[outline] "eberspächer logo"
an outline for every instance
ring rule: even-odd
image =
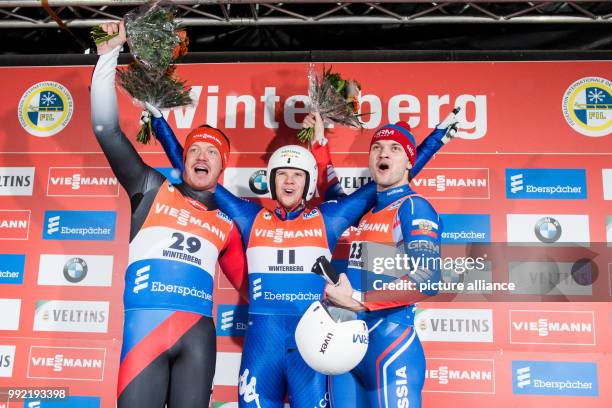
[[[49,137],[63,130],[70,121],[73,111],[73,100],[71,95],[67,88],[57,82],[45,81],[36,84],[30,87],[23,95],[18,106],[18,118],[23,128],[29,133],[38,137]]]
[[[587,77],[579,80],[570,85],[563,96],[562,105],[562,110],[567,123],[576,131],[586,136],[595,137],[599,137],[609,135],[612,131],[612,82],[606,79],[598,77]]]
[[[597,364],[589,362],[546,361],[512,361],[513,382],[512,382],[513,394],[551,395],[568,396],[598,396]]]

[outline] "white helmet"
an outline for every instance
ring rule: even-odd
[[[317,301],[311,304],[298,323],[295,334],[297,347],[304,361],[313,369],[327,375],[338,375],[352,370],[363,358],[366,353],[368,345],[368,331],[366,323],[362,320],[352,320],[340,322],[335,322],[321,302]]]
[[[303,197],[306,201],[310,200],[313,196],[315,192],[317,184],[317,178],[318,174],[316,161],[312,153],[302,146],[296,145],[287,145],[276,150],[269,159],[267,170],[267,174],[269,189],[272,199],[276,199],[275,180],[275,174],[277,169],[284,168],[291,168],[303,170],[306,174],[306,183],[304,188]]]

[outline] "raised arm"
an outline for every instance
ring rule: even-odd
[[[215,191],[215,201],[218,207],[234,221],[238,227],[244,243],[246,247],[254,219],[262,208],[260,204],[241,198],[236,196],[226,189],[221,184],[217,184]]]
[[[147,105],[147,108],[152,114],[151,122],[154,134],[161,144],[173,168],[179,169],[181,172],[184,170],[183,155],[184,150],[182,146],[179,142],[170,126],[157,108]]]
[[[327,140],[324,136],[324,129],[322,120],[315,114],[310,114],[304,120],[303,127],[315,127],[315,140],[312,146],[312,151],[317,162],[318,170],[318,176],[317,189],[325,201],[338,199],[347,195],[342,188],[332,163],[329,147]],[[457,121],[455,117],[457,109],[448,115],[417,147],[417,157],[414,165],[410,172],[410,179],[413,179],[440,149],[444,145],[450,141],[455,134]]]
[[[112,27],[119,27],[120,32],[118,36],[107,42],[98,46],[98,52],[100,56],[93,73],[91,87],[91,111],[92,129],[112,169],[118,180],[131,197],[146,190],[151,187],[161,184],[162,176],[150,167],[146,165],[120,128],[119,123],[116,92],[115,87],[115,75],[118,56],[125,38],[125,33],[123,25],[119,26],[115,23]]]

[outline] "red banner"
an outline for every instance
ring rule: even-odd
[[[336,63],[333,68],[363,84],[361,107],[365,122],[363,131],[336,127],[327,132],[342,186],[349,191],[368,182],[367,153],[372,130],[386,123],[405,119],[420,140],[455,106],[461,106],[461,127],[456,139],[444,147],[413,182],[414,189],[429,199],[445,221],[445,243],[494,242],[569,243],[573,242],[612,243],[612,61],[578,62],[484,62]],[[101,407],[114,407],[122,328],[122,294],[128,247],[130,204],[91,133],[89,90],[92,67],[0,67],[5,92],[0,153],[0,387],[70,387],[70,395],[96,397]],[[606,385],[612,377],[612,262],[608,253],[595,258],[597,286],[608,297],[598,303],[422,303],[414,320],[428,360],[423,406],[464,403],[474,407],[527,405],[600,407],[612,405],[612,393]],[[261,63],[257,64],[199,64],[179,66],[178,75],[191,85],[196,105],[164,113],[181,141],[193,126],[207,123],[224,129],[231,139],[233,149],[224,182],[227,188],[272,205],[259,190],[250,189],[248,180],[264,167],[269,153],[281,145],[297,142],[294,137],[305,112],[307,63]],[[246,327],[243,314],[233,308],[239,298],[224,277],[217,275],[215,292],[218,342],[218,359],[214,402],[235,402],[241,337],[228,336],[228,326],[235,333]],[[91,211],[115,221],[107,240],[56,239],[59,217],[71,217]],[[538,387],[552,377],[557,363],[582,363],[567,381],[586,381],[593,369],[597,378],[587,390]],[[121,91],[119,97],[121,127],[135,144],[140,109]],[[530,268],[548,261],[518,256],[504,264],[510,281],[528,282]],[[158,144],[136,147],[150,166],[166,168],[170,166]],[[562,286],[576,296],[595,291],[595,285],[569,281]],[[568,276],[574,276],[571,261],[555,265]],[[78,277],[85,266],[89,272],[86,280]],[[341,242],[336,255],[347,252]]]

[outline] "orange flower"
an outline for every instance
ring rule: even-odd
[[[177,34],[179,38],[179,42],[178,43],[174,49],[172,58],[175,60],[182,56],[186,55],[187,53],[189,43],[189,39],[187,36],[186,30],[181,30],[177,32]]]

